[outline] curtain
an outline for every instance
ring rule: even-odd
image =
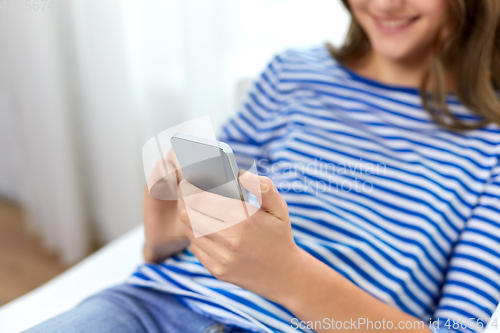
[[[19,168],[20,162],[20,146],[18,129],[10,92],[11,90],[6,80],[5,57],[0,53],[0,198],[14,202],[20,202],[22,197],[21,188],[20,184],[22,180]]]
[[[47,11],[40,15],[36,15],[18,8],[0,11],[0,45],[6,84],[11,95],[12,106],[16,114],[17,136],[19,145],[15,148],[20,150],[19,165],[21,194],[31,229],[39,233],[47,249],[60,252],[62,260],[68,263],[80,259],[89,249],[89,235],[83,212],[81,185],[77,176],[77,160],[72,122],[72,103],[67,72],[67,64],[60,35],[62,31],[57,11]]]
[[[178,123],[204,115],[210,115],[216,131],[236,109],[238,84],[246,79],[255,77],[273,55],[289,47],[304,47],[329,42],[341,44],[348,26],[349,16],[339,0],[97,0],[39,1],[36,12],[34,0],[25,2],[12,10],[0,8],[0,70],[4,67],[4,81],[11,100],[11,109],[15,111],[20,160],[18,179],[22,204],[26,207],[30,227],[41,236],[47,248],[59,253],[65,263],[75,262],[87,254],[93,242],[105,244],[141,223],[141,198],[145,182],[142,170],[141,147],[151,136]]]

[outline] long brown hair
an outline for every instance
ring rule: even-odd
[[[441,33],[436,36],[433,48],[433,55],[430,65],[421,82],[420,91],[423,106],[437,123],[451,130],[467,130],[479,128],[491,123],[500,124],[500,0],[448,0],[450,4],[450,12],[447,30],[454,32],[445,37]],[[351,13],[352,19],[344,45],[337,49],[328,43],[328,47],[334,58],[341,63],[345,63],[345,59],[354,60],[361,59],[371,49],[370,42],[367,35]],[[457,82],[457,96],[465,107],[478,115],[481,120],[474,123],[464,122],[451,112],[447,106],[446,99],[447,89],[445,77],[447,72],[451,73]],[[427,88],[432,79],[433,85],[432,90],[428,93]],[[348,0],[341,0],[346,7],[350,11]]]

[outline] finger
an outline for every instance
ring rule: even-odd
[[[186,206],[201,213],[221,221],[232,224],[240,222],[248,218],[247,217],[245,210],[245,207],[250,215],[257,211],[256,207],[253,206],[238,199],[229,198],[208,192],[209,191],[203,191],[186,181],[181,181],[180,186],[183,198]]]
[[[168,200],[158,200],[151,197],[147,189],[145,189],[144,193],[143,214],[143,218],[145,230],[146,242],[151,248],[154,245],[175,242],[186,238],[183,235],[184,225],[176,223],[172,225],[168,222],[177,220],[178,215],[177,202]]]
[[[147,179],[147,187],[149,191],[150,196],[155,199],[160,200],[178,200],[177,178],[177,174],[173,172],[169,173],[165,168],[164,161],[162,158],[155,166],[150,174]]]
[[[240,170],[238,174],[238,178],[241,184],[245,183],[244,187],[251,193],[256,196],[259,197],[261,192],[259,176],[256,175],[246,170]],[[260,200],[259,203],[261,203]]]
[[[204,236],[211,235],[229,227],[231,225],[226,222],[219,220],[187,207],[186,210],[187,215],[189,215],[190,226],[193,230],[194,237],[196,238]],[[225,235],[218,235],[222,237]]]
[[[185,231],[185,235],[191,242],[204,249],[205,249],[205,252],[210,253],[212,249],[214,249],[218,247],[217,243],[212,239],[207,237],[196,237],[194,233],[194,230],[190,227],[186,227]]]
[[[168,172],[171,173],[175,171],[179,171],[181,170],[180,165],[173,149],[171,148],[169,151],[165,160],[166,160],[166,164]]]
[[[206,269],[210,271],[211,268],[215,266],[216,261],[204,250],[199,246],[193,243],[191,243],[190,249],[193,254],[200,262]]]
[[[271,180],[267,177],[255,175],[249,172],[243,172],[239,178],[240,182],[248,191],[256,196],[261,196],[262,200],[261,205],[261,209],[271,214],[280,219],[285,219],[288,215],[288,208],[286,203]]]
[[[191,223],[188,212],[187,213],[187,208],[184,208],[179,211],[179,218],[182,223],[187,227],[191,228]]]
[[[227,247],[226,237],[213,237],[207,236],[199,237],[195,237],[193,228],[186,227],[185,234],[192,244],[194,244],[202,249],[209,255],[214,258],[219,258],[226,259],[224,254]]]
[[[203,266],[213,275],[218,278],[223,274],[223,270],[224,265],[231,261],[228,256],[224,256],[225,251],[218,251],[208,247],[204,246],[200,246],[200,244],[195,243],[191,243],[191,251],[198,259]]]

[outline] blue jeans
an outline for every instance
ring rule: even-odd
[[[26,331],[30,333],[108,333],[114,332],[125,333],[159,332],[176,333],[238,333],[247,331],[234,327],[222,324],[216,321],[198,314],[179,302],[170,294],[123,284],[103,291],[87,299],[71,310],[46,321]]]

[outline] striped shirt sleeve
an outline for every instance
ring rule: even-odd
[[[464,230],[461,234],[460,238],[453,251],[438,307],[434,314],[435,332],[445,331],[452,332],[483,332],[489,320],[500,300],[500,162],[493,170],[492,176],[486,185],[477,205],[472,212],[471,218],[467,222]],[[495,328],[497,324],[493,321],[488,324]]]
[[[235,153],[251,155],[256,160],[263,160],[267,158],[265,152],[265,145],[273,139],[277,137],[280,133],[273,126],[273,120],[284,102],[284,98],[280,91],[280,76],[281,63],[280,56],[276,56],[268,65],[259,77],[254,83],[242,105],[235,116],[232,117],[223,127],[219,139],[229,144]]]

